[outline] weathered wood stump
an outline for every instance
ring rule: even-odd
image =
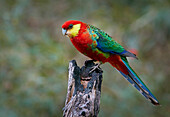
[[[91,70],[95,65],[92,59],[85,62],[85,66],[84,66],[80,69],[75,60],[72,60],[69,64],[69,71],[68,86],[66,99],[65,106],[63,109],[63,117],[97,117],[100,107],[101,86],[102,82],[102,71],[99,67],[99,69],[95,69],[94,71],[90,72]]]

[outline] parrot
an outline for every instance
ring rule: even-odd
[[[127,57],[132,57],[136,59],[138,59],[136,55],[127,50],[105,32],[98,28],[92,25],[76,20],[67,20],[62,26],[62,33],[70,39],[72,43],[78,51],[92,59],[99,62],[93,69],[95,69],[101,65],[102,64],[107,62],[109,63],[120,72],[126,80],[130,82],[142,95],[154,105],[160,105],[158,101],[148,88],[131,67],[127,59]]]

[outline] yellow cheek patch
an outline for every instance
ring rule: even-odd
[[[68,30],[67,32],[69,36],[74,37],[78,35],[81,25],[82,24],[75,24],[77,25],[73,25],[73,28]]]

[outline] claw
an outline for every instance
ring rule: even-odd
[[[89,73],[91,73],[96,70],[96,69],[101,70],[100,66],[101,64],[102,63],[97,63],[96,65],[92,67]]]

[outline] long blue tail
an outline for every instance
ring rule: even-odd
[[[142,94],[145,98],[151,101],[151,103],[155,105],[159,105],[159,102],[158,101],[146,86],[139,77],[133,70],[128,63],[127,59],[125,57],[121,57],[121,58],[123,62],[126,66],[129,72],[129,73],[130,74],[126,75],[120,71],[119,71],[125,78],[127,80]]]

